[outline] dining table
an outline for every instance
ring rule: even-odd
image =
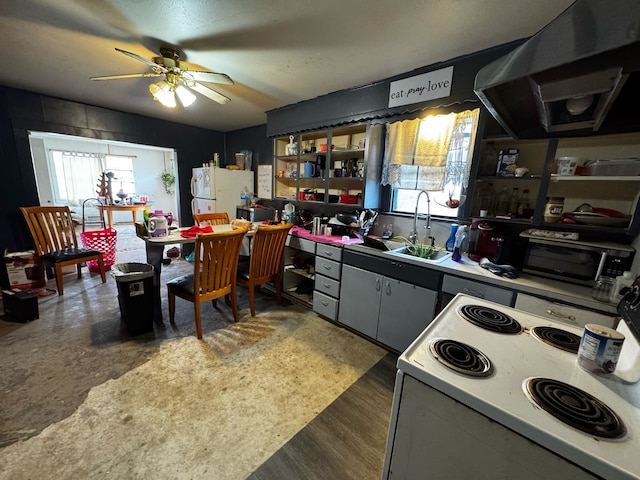
[[[152,206],[145,204],[133,204],[131,205],[99,205],[101,212],[101,217],[104,218],[104,212],[108,213],[107,214],[108,227],[109,229],[113,228],[113,212],[122,211],[127,211],[131,212],[132,216],[133,223],[136,224],[136,211],[149,211]]]
[[[195,244],[196,236],[182,236],[183,232],[191,229],[194,227],[172,228],[169,229],[169,235],[160,237],[152,237],[147,234],[143,224],[136,223],[136,235],[145,242],[146,262],[153,266],[154,272],[154,323],[160,327],[164,327],[161,300],[161,274],[165,247],[169,245],[184,244]],[[247,256],[250,254],[250,239],[254,234],[256,226],[262,224],[259,222],[253,224],[245,236],[240,251],[240,255]],[[238,227],[229,224],[213,225],[213,233],[222,233],[230,231]]]

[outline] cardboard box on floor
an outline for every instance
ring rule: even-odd
[[[23,289],[36,288],[44,286],[39,280],[38,269],[35,263],[35,252],[32,250],[19,252],[11,252],[5,251],[4,258],[4,262],[11,289]]]

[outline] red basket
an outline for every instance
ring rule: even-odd
[[[84,248],[86,248],[101,251],[103,254],[103,258],[105,269],[109,269],[115,263],[115,259],[117,236],[117,231],[114,229],[107,229],[103,230],[97,230],[81,232],[80,236]],[[92,260],[87,262],[87,265],[90,272],[99,272],[99,269],[97,260]]]

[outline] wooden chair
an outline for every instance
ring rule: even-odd
[[[251,315],[255,317],[255,287],[271,281],[275,284],[277,302],[281,304],[281,260],[287,236],[293,225],[289,223],[271,226],[257,226],[252,241],[248,272],[240,274],[237,281],[249,289],[249,296]]]
[[[106,282],[105,268],[102,251],[80,248],[71,214],[69,207],[34,206],[36,207],[19,207],[27,224],[34,243],[35,254],[39,267],[40,280],[44,284],[45,276],[45,268],[54,268],[57,289],[59,295],[63,295],[63,279],[62,268],[68,265],[76,265],[78,278],[81,278],[81,264],[86,261],[97,260],[102,281]]]
[[[202,339],[201,314],[201,303],[211,300],[215,302],[216,299],[224,296],[231,307],[233,312],[234,320],[238,322],[238,313],[236,297],[236,281],[238,260],[240,245],[247,231],[246,229],[237,229],[232,231],[221,233],[200,234],[196,237],[194,261],[194,273],[171,280],[167,283],[169,306],[170,322],[174,324],[175,312],[175,296],[179,297],[194,303],[196,330],[198,339]]]
[[[210,213],[198,214],[193,214],[193,218],[196,225],[199,226],[203,222],[207,222],[211,225],[229,224],[230,220],[227,212],[214,212]]]

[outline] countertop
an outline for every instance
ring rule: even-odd
[[[465,256],[458,262],[448,259],[438,264],[432,264],[426,265],[418,260],[394,256],[390,257],[383,251],[360,244],[344,245],[346,249],[396,261],[414,264],[422,267],[440,271],[444,273],[474,280],[502,287],[519,292],[526,293],[552,300],[556,300],[589,309],[609,314],[616,314],[616,304],[597,301],[591,297],[591,288],[587,287],[534,276],[526,273],[521,273],[517,279],[510,279],[498,276],[479,266],[478,262],[473,261]]]
[[[348,238],[336,236],[322,235],[314,235],[306,229],[298,226],[294,226],[290,231],[290,235],[291,235],[321,243],[345,246],[345,245],[358,244],[362,243],[362,240],[358,238]]]
[[[554,280],[523,273],[515,280],[498,276],[479,266],[479,264],[465,256],[458,262],[448,259],[438,264],[425,264],[416,259],[395,256],[391,257],[381,250],[367,246],[358,238],[350,238],[344,241],[342,237],[332,236],[312,235],[308,230],[296,226],[291,229],[290,234],[320,243],[339,245],[350,250],[396,261],[408,263],[435,270],[448,274],[470,279],[551,300],[555,300],[611,315],[617,314],[616,305],[595,300],[591,295],[591,288],[584,286]],[[389,241],[392,249],[404,245],[397,242]]]

